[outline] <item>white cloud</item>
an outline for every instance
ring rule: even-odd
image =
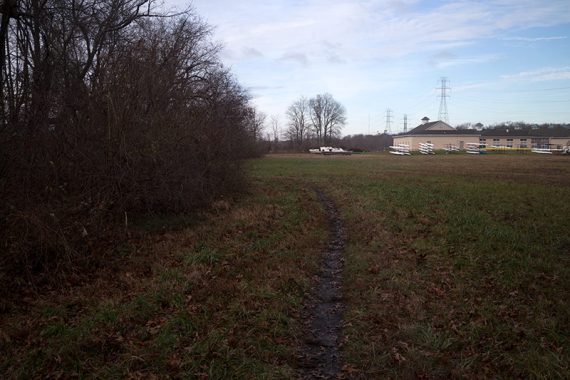
[[[305,66],[309,64],[309,60],[306,54],[305,54],[301,52],[290,52],[283,54],[280,58],[280,60],[285,61],[293,61]]]
[[[549,37],[507,37],[501,38],[501,40],[506,41],[528,42],[539,42],[546,41],[563,40],[569,38],[566,36],[551,36]]]
[[[348,107],[351,120],[365,120],[369,112],[390,107],[402,112],[428,114],[430,107],[437,109],[437,98],[432,93],[415,101],[411,100],[434,86],[438,76],[450,76],[451,80],[464,86],[454,86],[454,91],[476,90],[479,86],[492,87],[499,83],[506,87],[525,81],[568,79],[568,60],[564,52],[547,52],[551,41],[567,44],[566,32],[545,29],[552,26],[567,26],[570,22],[570,0],[460,0],[456,1],[384,0],[264,0],[233,1],[229,0],[192,0],[198,14],[215,27],[214,39],[223,43],[223,60],[234,71],[243,85],[249,86],[257,104],[265,113],[280,113],[300,95],[310,96],[323,92],[330,92]],[[542,43],[548,55],[525,60],[508,56],[518,46]],[[498,78],[503,67],[515,67],[518,72]],[[526,37],[525,30],[542,29],[543,36]],[[188,0],[164,0],[167,6],[177,2],[182,9]],[[542,65],[551,67],[534,70]],[[497,41],[512,41],[502,44]]]
[[[334,64],[346,59],[355,60],[397,58],[420,52],[442,49],[442,45],[462,46],[481,38],[487,38],[513,27],[526,27],[551,25],[570,20],[570,3],[566,0],[551,0],[547,2],[539,2],[528,0],[460,1],[436,6],[428,6],[416,0],[370,0],[360,1],[338,0],[277,1],[254,0],[246,2],[232,2],[216,0],[195,0],[194,4],[200,13],[203,9],[210,17],[209,21],[217,25],[216,37],[221,38],[225,45],[239,50],[246,46],[253,46],[267,57],[279,58],[293,50],[299,54],[318,56]],[[332,58],[330,49],[322,49],[322,40],[333,41],[337,45],[334,49],[334,57],[343,57],[339,59]]]
[[[263,53],[256,49],[251,47],[243,47],[242,49],[242,53],[244,58],[259,58],[263,57]]]
[[[438,68],[444,68],[461,65],[470,64],[480,64],[494,62],[502,58],[502,56],[497,54],[487,54],[469,57],[461,57],[451,52],[447,51],[442,51],[432,56],[429,62],[433,65]]]
[[[556,68],[548,67],[532,71],[526,71],[508,75],[503,75],[501,78],[505,80],[514,81],[522,81],[533,82],[542,81],[559,80],[563,80],[570,79],[570,66]]]
[[[470,82],[466,82],[455,84],[453,85],[453,89],[454,93],[471,92],[469,91],[494,87],[497,85],[496,81],[472,81]]]

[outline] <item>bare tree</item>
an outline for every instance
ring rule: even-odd
[[[309,113],[313,130],[318,140],[319,144],[329,144],[333,138],[339,137],[342,129],[346,122],[346,113],[345,108],[328,93],[325,93],[309,100]]]
[[[287,138],[299,147],[303,146],[308,136],[309,128],[309,103],[305,97],[301,97],[288,107],[286,113],[288,120],[288,127],[286,132]]]
[[[248,112],[248,129],[254,142],[258,141],[262,139],[263,133],[265,126],[266,115],[262,112],[257,111],[255,108],[251,107]]]
[[[270,117],[270,121],[273,137],[272,135],[273,141],[273,142],[278,143],[280,138],[280,131],[279,116],[277,115],[273,115]]]
[[[0,95],[3,100],[1,118],[4,124],[21,116],[34,120],[28,126],[36,128],[45,128],[57,113],[70,115],[78,112],[81,102],[89,91],[88,87],[96,82],[104,59],[115,46],[113,40],[126,37],[124,33],[134,22],[144,17],[150,16],[155,0],[5,0],[0,3],[2,18],[0,30]]]
[[[111,224],[128,213],[192,211],[196,207],[204,206],[220,195],[238,190],[243,181],[240,160],[263,152],[255,141],[261,139],[265,116],[251,106],[249,96],[222,64],[218,55],[219,47],[210,40],[211,28],[190,11],[173,17],[152,17],[153,0],[0,0],[0,118],[0,237],[0,262],[7,264],[0,269],[12,274],[10,267],[42,267],[44,260],[71,259],[80,250],[93,246],[81,239],[95,239],[110,230]]]

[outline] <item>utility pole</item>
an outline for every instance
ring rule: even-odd
[[[388,108],[386,111],[386,125],[384,133],[386,134],[391,133],[391,129],[392,117],[392,110]]]
[[[407,114],[404,114],[404,118],[403,125],[404,123],[404,128],[403,130],[405,134],[407,131]]]
[[[436,88],[441,91],[439,96],[440,98],[440,105],[439,109],[438,120],[445,121],[443,122],[449,123],[449,118],[446,98],[450,96],[447,94],[447,90],[451,90],[450,86],[448,88],[449,82],[446,77],[442,77],[440,81],[441,81],[441,87]]]

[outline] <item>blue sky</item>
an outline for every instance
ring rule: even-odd
[[[249,1],[199,0],[165,0],[165,8],[173,10],[191,5],[199,16],[215,28],[213,38],[223,44],[222,58],[243,86],[249,88],[255,105],[264,113],[278,116],[283,129],[286,123],[285,112],[290,104],[301,96],[311,97],[319,93],[329,92],[346,107],[348,123],[342,134],[373,133],[385,130],[386,108],[393,111],[392,133],[403,130],[403,115],[408,114],[408,128],[416,126],[424,115],[437,120],[439,108],[438,82],[441,77],[448,77],[451,89],[447,100],[450,124],[455,125],[466,122],[490,124],[503,121],[552,122],[570,122],[570,0],[421,1],[413,0],[373,0],[359,1],[337,0],[253,0]]]

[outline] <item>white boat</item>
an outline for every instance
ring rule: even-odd
[[[546,148],[534,148],[531,150],[533,153],[544,154],[553,154],[553,150]]]
[[[325,146],[315,149],[309,149],[309,153],[315,154],[330,155],[351,155],[353,151],[348,151],[341,148],[333,147],[326,147]]]
[[[460,148],[455,145],[449,144],[448,146],[444,148],[445,151],[450,152],[458,152]]]
[[[433,152],[434,146],[434,144],[430,143],[420,143],[419,146],[419,152],[424,155],[435,154],[434,150]]]
[[[388,147],[390,148],[389,154],[399,155],[411,155],[409,147],[409,145],[405,144],[399,144],[397,145]]]
[[[466,153],[471,154],[481,154],[482,152],[480,143],[467,143],[466,146]]]

